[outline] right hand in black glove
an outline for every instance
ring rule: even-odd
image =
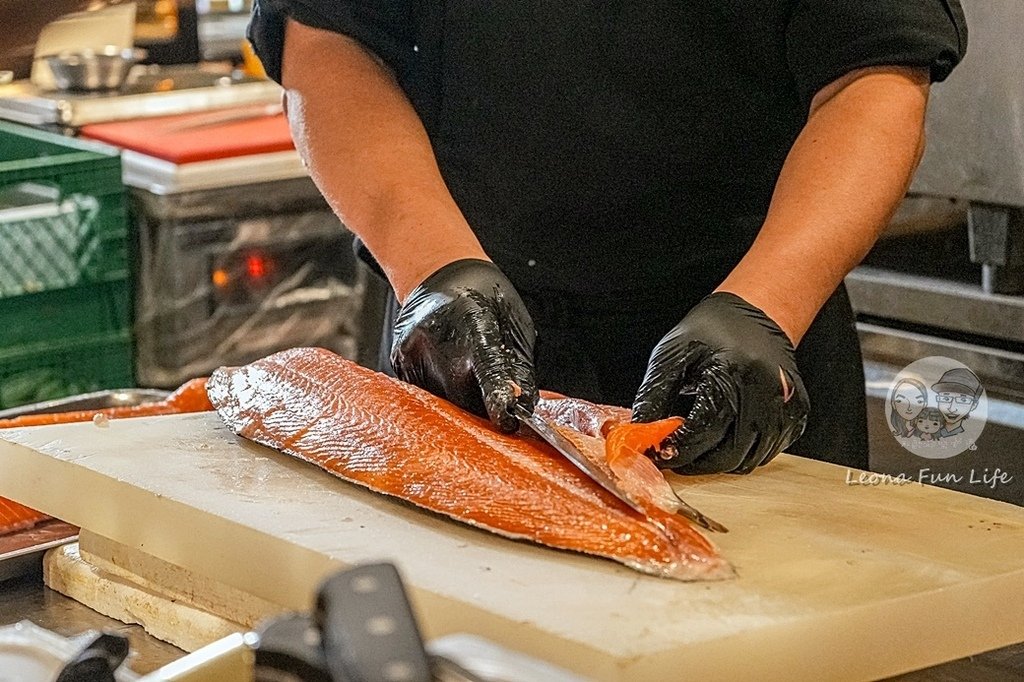
[[[633,408],[633,420],[643,422],[678,415],[687,419],[669,438],[659,463],[681,473],[702,474],[727,471],[745,474],[774,457],[803,433],[810,402],[796,363],[794,346],[781,328],[767,314],[733,293],[718,292],[704,298],[656,345]],[[690,409],[680,409],[684,402],[692,402]]]
[[[528,311],[511,283],[492,262],[474,259],[463,259],[446,265],[428,277],[410,294],[400,310],[395,326],[390,362],[399,378],[429,391],[481,416],[486,416],[503,431],[514,432],[519,422],[509,411],[517,401],[532,411],[538,399],[533,360],[536,333]]]

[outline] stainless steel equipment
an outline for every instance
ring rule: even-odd
[[[42,522],[29,529],[0,536],[0,584],[40,570],[44,553],[50,549],[77,541],[79,528],[55,519]]]
[[[357,266],[352,250],[352,236],[336,218],[308,176],[243,184],[245,180],[221,173],[221,187],[208,187],[210,175],[198,174],[203,188],[190,190],[178,181],[175,193],[157,194],[149,189],[133,188],[131,194],[139,241],[136,286],[136,377],[142,385],[172,387],[224,364],[243,364],[285,348],[306,345],[324,346],[355,360],[365,275]],[[145,188],[153,184],[127,165],[125,171]],[[260,161],[248,156],[244,160],[255,175]]]
[[[45,61],[53,76],[57,90],[87,92],[117,90],[124,84],[132,67],[146,57],[146,51],[139,49],[119,48],[115,46],[106,46],[100,49],[66,50],[55,54],[43,55],[38,58]]]
[[[197,0],[196,7],[198,18],[198,36],[202,57],[207,60],[222,59],[237,59],[240,55],[240,49],[245,37],[245,32],[251,9],[251,0]]]
[[[947,81],[933,88],[927,121],[927,149],[907,200],[887,233],[861,266],[846,279],[850,297],[857,313],[868,381],[869,429],[872,470],[896,475],[902,473],[914,478],[925,468],[944,478],[940,485],[1024,505],[1024,473],[1018,458],[1024,447],[1024,115],[1024,42],[1019,31],[1024,24],[1024,4],[1016,0],[963,0],[970,31],[968,55]],[[901,447],[889,431],[885,410],[886,394],[897,372],[912,362],[931,356],[945,356],[969,366],[986,387],[989,409],[988,421],[973,450],[948,459],[924,460]],[[1009,472],[1013,480],[997,487],[971,485],[970,475],[988,469]]]
[[[980,285],[983,266],[972,261],[972,239],[967,225],[972,206],[967,200],[908,198],[890,229],[861,266],[847,277],[846,283],[857,317],[867,379],[868,419],[871,468],[875,471],[917,479],[923,470],[941,480],[938,485],[1024,505],[1024,473],[1019,464],[1019,454],[1024,448],[1024,297],[986,292]],[[946,459],[922,459],[903,448],[890,432],[886,401],[897,373],[913,362],[933,356],[947,357],[970,367],[984,385],[988,402],[988,420],[974,450]],[[1012,480],[992,488],[979,485],[970,479],[984,474],[985,470],[1010,472]]]
[[[147,389],[129,388],[127,389],[106,390],[73,396],[0,410],[0,419],[10,419],[22,416],[105,409],[120,407],[130,407],[163,400],[169,395],[168,391],[157,389]]]
[[[933,89],[927,123],[928,147],[912,187],[916,194],[962,198],[970,202],[971,261],[982,266],[983,288],[988,292],[1024,295],[1024,115],[1024,79],[1024,41],[1020,35],[1024,20],[1024,4],[1016,0],[965,0],[963,4],[970,31],[970,47],[964,60],[945,83]]]
[[[211,110],[251,104],[272,104],[280,102],[280,88],[274,83],[219,69],[207,70],[192,65],[188,66],[159,66],[137,67],[122,88],[115,93],[42,92],[26,80],[0,85],[0,118],[28,125],[76,128],[93,123]]]
[[[973,263],[980,264],[982,268],[982,289],[988,293],[1009,294],[1024,294],[1024,208],[972,203],[969,213],[970,258]]]
[[[1024,343],[1024,297],[987,294],[977,286],[945,277],[925,276],[867,265],[859,268],[847,278],[847,285],[856,309],[863,316],[875,319],[890,319],[918,329],[925,328],[935,335],[964,340],[973,339],[978,345],[993,344],[995,348]],[[1011,382],[1024,387],[1024,374],[1017,374],[1008,366],[992,374]],[[878,250],[884,250],[887,245],[883,242]]]
[[[1024,206],[1024,118],[1021,114],[1024,103],[1024,42],[1020,33],[1024,22],[1024,5],[1018,0],[962,0],[970,32],[970,44],[965,58],[946,82],[935,87],[930,97],[927,125],[928,147],[912,187],[914,193],[959,197],[995,205]]]
[[[867,381],[870,462],[872,470],[893,475],[903,474],[915,480],[926,470],[946,487],[1024,505],[1024,470],[1020,465],[1020,454],[1024,449],[1024,297],[986,293],[979,285],[980,266],[971,263],[966,225],[962,223],[883,239],[868,258],[868,263],[847,276],[846,284],[856,312]],[[932,356],[947,357],[970,367],[985,387],[988,403],[988,420],[974,450],[947,459],[925,460],[904,449],[890,432],[885,403],[897,374],[910,363]],[[979,486],[975,480],[987,470],[1007,472],[1013,479],[995,487]]]

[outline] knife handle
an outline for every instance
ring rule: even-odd
[[[319,590],[314,619],[319,628],[328,669],[335,679],[357,682],[432,682],[431,668],[417,625],[397,570],[390,564],[376,564],[356,567],[328,579]]]

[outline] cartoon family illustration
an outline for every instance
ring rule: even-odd
[[[891,408],[890,422],[894,435],[899,438],[917,439],[923,441],[937,441],[962,434],[964,430],[963,423],[977,406],[983,390],[978,377],[967,368],[956,368],[945,372],[931,388],[934,393],[935,406],[929,405],[929,392],[923,382],[912,378],[903,378],[894,385],[890,397]]]

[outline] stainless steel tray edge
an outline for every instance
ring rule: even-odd
[[[169,395],[168,391],[156,389],[132,389],[112,389],[77,395],[0,410],[0,419],[9,419],[29,415],[104,409],[114,407],[126,407],[161,401]]]

